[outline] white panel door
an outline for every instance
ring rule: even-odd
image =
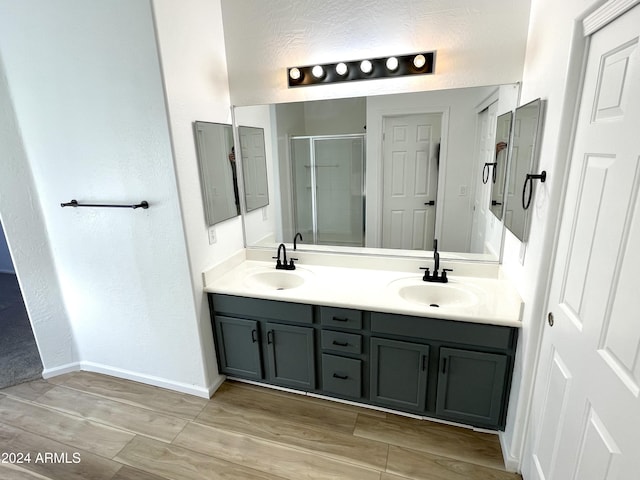
[[[438,145],[440,138],[442,114],[418,114],[384,118],[383,171],[382,247],[388,248],[432,250],[435,231],[435,224],[438,166]]]
[[[640,116],[640,9],[639,5],[593,35],[590,47],[558,248],[549,306],[554,316],[553,326],[545,326],[535,389],[530,434],[523,470],[525,480],[631,480],[640,478],[640,290],[637,283],[640,270]]]

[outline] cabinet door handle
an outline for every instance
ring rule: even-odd
[[[257,338],[257,330],[255,329],[253,329],[251,333],[252,342],[255,343],[256,343],[258,339]]]
[[[267,332],[267,343],[269,344],[273,344],[273,330],[271,330]]]
[[[333,340],[332,344],[337,346],[346,347],[349,345],[348,342],[342,342],[335,340]]]
[[[347,375],[341,375],[337,373],[333,373],[333,377],[338,379],[345,380],[349,378]]]
[[[348,318],[340,317],[335,317],[334,315],[333,320],[335,321],[344,322],[348,322],[349,319]]]
[[[447,358],[444,358],[443,360],[442,373],[445,374],[446,372]]]

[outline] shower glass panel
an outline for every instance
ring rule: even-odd
[[[291,140],[291,147],[294,188],[294,214],[296,231],[301,232],[306,242],[316,244],[364,246],[364,135],[339,135],[329,136],[294,137]]]

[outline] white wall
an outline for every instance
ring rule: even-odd
[[[179,202],[151,4],[148,0],[115,0],[104,2],[30,0],[19,2],[3,1],[0,5],[0,47],[26,157],[33,176],[34,195],[22,204],[3,204],[2,214],[12,247],[33,235],[52,252],[53,265],[43,273],[51,277],[23,275],[23,265],[31,266],[31,258],[15,261],[28,305],[33,299],[33,288],[44,287],[48,295],[57,295],[56,286],[59,282],[63,304],[68,318],[59,321],[31,319],[47,375],[78,367],[115,374],[202,395],[208,395],[204,363],[199,346],[200,337]],[[60,208],[60,203],[73,199],[86,202],[135,203],[146,199],[151,207],[147,210],[79,208]],[[20,236],[15,234],[10,219],[37,214],[41,208],[42,227],[25,228]],[[53,347],[71,351],[67,356],[51,354]],[[69,323],[73,331],[62,329]]]
[[[528,244],[523,245],[508,231],[505,239],[503,267],[508,276],[516,285],[525,303],[525,307],[516,363],[506,431],[502,438],[503,448],[515,465],[522,454],[529,396],[531,391],[538,343],[545,320],[545,300],[557,222],[562,200],[573,114],[575,107],[582,54],[581,26],[576,31],[576,23],[603,1],[597,0],[568,0],[564,2],[549,0],[532,0],[527,49],[520,104],[524,104],[539,97],[547,101],[538,169],[547,171],[547,182],[536,187],[536,196],[532,204],[532,221]]]
[[[0,216],[6,237],[11,250],[16,273],[44,368],[51,369],[66,365],[75,364],[78,360],[78,352],[71,324],[65,308],[55,267],[54,255],[47,237],[47,231],[35,184],[12,103],[1,51],[0,52],[0,143],[2,147],[0,158]],[[0,14],[0,24],[4,16]]]
[[[3,228],[0,221],[0,273],[15,273],[9,250]]]
[[[214,226],[217,242],[210,246],[201,193],[194,135],[192,125],[196,120],[231,124],[231,114],[225,55],[223,43],[221,10],[219,0],[188,0],[177,3],[171,0],[154,0],[153,5],[166,94],[182,217],[182,224],[178,230],[184,229],[189,259],[190,279],[187,283],[192,290],[199,341],[189,347],[198,354],[200,345],[207,374],[206,384],[210,390],[222,379],[217,371],[209,308],[206,295],[203,291],[202,272],[233,254],[244,247],[241,220],[238,216]]]
[[[494,0],[379,0],[363,2],[358,0],[328,0],[320,2],[312,0],[269,0],[222,0],[231,100],[235,105],[247,105],[440,89],[512,83],[521,80],[530,1]],[[435,75],[299,88],[287,88],[286,67],[416,52],[437,50]]]

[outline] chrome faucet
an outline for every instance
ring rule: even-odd
[[[297,240],[299,237],[300,241],[303,241],[303,238],[301,234],[301,233],[298,232],[294,237],[293,242],[293,246],[294,252],[297,248]]]
[[[440,255],[437,248],[437,239],[434,239],[433,249],[434,251],[433,258],[434,256],[434,269],[433,274],[430,273],[430,269],[427,267],[421,267],[419,268],[425,270],[425,272],[422,280],[426,282],[448,283],[447,271],[448,273],[454,270],[443,268],[441,276],[439,273],[440,267]]]
[[[287,263],[286,247],[284,243],[281,243],[278,248],[277,252],[277,256],[271,258],[277,259],[276,265],[275,269],[290,270],[295,270],[294,260],[297,260],[297,258],[290,258]],[[281,258],[281,250],[282,252],[282,261]]]

